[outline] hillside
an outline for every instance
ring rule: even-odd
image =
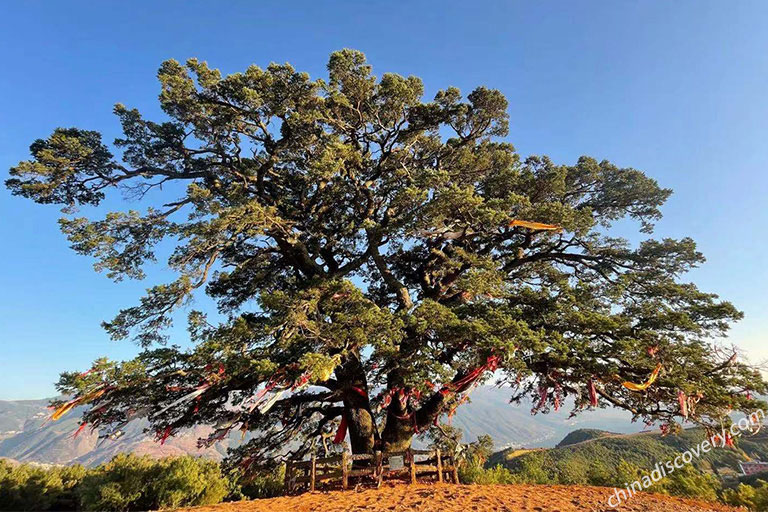
[[[489,465],[501,464],[513,470],[521,469],[524,465],[534,463],[554,474],[566,475],[578,482],[574,472],[586,472],[597,463],[604,465],[611,472],[621,459],[643,468],[651,468],[658,462],[662,463],[695,446],[703,440],[705,434],[702,429],[688,429],[677,435],[662,436],[658,431],[629,434],[619,434],[602,431],[586,430],[577,430],[567,435],[555,448],[523,453],[510,449],[503,450],[492,455],[489,461]],[[768,456],[768,433],[763,432],[753,437],[744,437],[739,440],[737,449],[714,449],[692,462],[700,470],[719,472],[728,471],[738,471],[738,462],[753,459],[765,460]]]
[[[109,460],[120,451],[158,456],[188,453],[220,459],[230,445],[239,443],[239,433],[209,449],[199,451],[196,446],[197,439],[210,431],[207,427],[201,427],[170,439],[162,446],[143,433],[146,423],[139,421],[129,425],[124,436],[117,440],[98,443],[97,434],[86,429],[74,440],[71,435],[78,429],[80,411],[76,409],[58,422],[45,422],[50,413],[47,408],[48,400],[0,401],[0,456],[22,461],[55,464],[79,463],[93,465]],[[587,412],[575,418],[569,418],[568,404],[557,412],[532,416],[530,404],[512,405],[508,403],[509,391],[493,387],[480,387],[471,394],[471,402],[459,408],[452,424],[464,431],[464,441],[471,441],[481,434],[491,434],[498,448],[527,446],[531,447],[554,446],[555,442],[575,428],[599,428],[622,432],[636,431],[638,427],[629,421],[628,415],[620,411],[605,409]]]
[[[595,429],[578,429],[566,435],[556,446],[558,448],[575,444],[607,436],[614,435],[613,433],[607,431]]]
[[[472,486],[464,485],[386,485],[379,489],[366,489],[359,491],[314,492],[298,496],[229,503],[186,510],[197,512],[269,512],[284,511],[303,512],[320,511],[324,512],[381,511],[403,512],[407,511],[434,512],[490,512],[503,511],[526,512],[581,512],[585,511],[654,512],[678,512],[733,511],[737,509],[707,502],[676,498],[655,494],[641,493],[617,508],[610,508],[607,503],[613,491],[607,488],[564,486],[502,485]]]
[[[45,405],[48,400],[21,400],[19,401],[0,401],[0,440],[10,437],[23,431],[27,422],[36,417],[36,415],[45,413]]]

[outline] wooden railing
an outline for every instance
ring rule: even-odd
[[[345,452],[336,456],[321,458],[314,457],[303,461],[290,461],[286,462],[285,485],[285,494],[292,494],[305,490],[314,491],[319,483],[328,482],[332,485],[340,483],[342,489],[349,489],[350,479],[361,479],[367,477],[378,487],[384,478],[396,478],[408,480],[412,483],[416,483],[419,476],[434,476],[438,482],[451,481],[458,484],[458,472],[455,459],[452,455],[441,454],[440,450],[416,450],[410,449],[402,452],[387,453],[377,452],[373,454],[349,454]]]

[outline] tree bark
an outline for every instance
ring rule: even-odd
[[[387,414],[386,424],[382,433],[382,451],[386,453],[405,451],[410,448],[413,435],[415,434],[412,421],[405,420],[397,417],[393,411],[389,411]]]
[[[373,454],[378,437],[378,432],[368,396],[368,387],[365,373],[360,363],[359,354],[345,360],[336,370],[337,380],[341,383],[344,409],[343,416],[347,424],[347,428],[350,439],[350,443],[353,454]]]
[[[382,433],[382,451],[387,452],[399,452],[410,448],[413,436],[428,429],[438,415],[440,415],[447,397],[456,395],[456,391],[463,391],[467,388],[463,388],[445,393],[437,391],[418,409],[410,412],[404,409],[398,400],[393,399],[387,413],[386,425]]]
[[[353,454],[370,454],[374,453],[375,441],[377,432],[375,422],[369,406],[368,399],[356,394],[354,392],[344,399],[344,417],[346,421],[350,440],[351,449]]]

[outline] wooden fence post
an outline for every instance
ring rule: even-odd
[[[292,463],[289,459],[286,463],[286,467],[284,479],[284,489],[286,494],[289,495],[292,493],[292,484],[291,480],[292,470]]]
[[[344,490],[348,489],[348,477],[349,479],[348,470],[348,455],[345,450],[342,454],[342,487]]]
[[[443,482],[443,473],[442,466],[441,453],[440,448],[436,449],[436,458],[437,472],[438,482],[441,483]]]
[[[416,477],[416,466],[415,455],[412,450],[413,449],[408,448],[408,453],[410,457],[410,475],[411,483],[414,484],[417,482]]]
[[[376,467],[375,469],[375,473],[377,481],[377,490],[381,486],[383,478],[383,455],[381,451],[376,451],[375,454],[374,463]]]
[[[310,492],[315,491],[316,481],[316,456],[313,454],[311,458],[310,471]]]

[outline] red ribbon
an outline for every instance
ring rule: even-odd
[[[170,435],[172,430],[172,426],[167,426],[160,438],[160,443],[162,446]]]
[[[86,427],[87,423],[85,422],[83,423],[81,423],[79,427],[73,435],[72,437],[73,439],[78,437],[78,436],[83,430]]]
[[[309,374],[305,372],[305,373],[300,376],[293,384],[291,390],[295,390],[302,386],[307,382],[309,381]]]
[[[347,423],[346,419],[343,415],[336,434],[333,440],[333,444],[341,444],[346,437],[347,427]]]
[[[589,388],[589,395],[590,405],[594,407],[598,406],[598,401],[597,394],[595,386],[593,379],[590,379],[588,384]]]
[[[500,357],[496,355],[488,357],[485,364],[476,368],[464,377],[455,382],[450,383],[443,385],[439,392],[444,396],[450,393],[463,388],[475,381],[487,371],[494,371],[498,368],[500,361]]]

